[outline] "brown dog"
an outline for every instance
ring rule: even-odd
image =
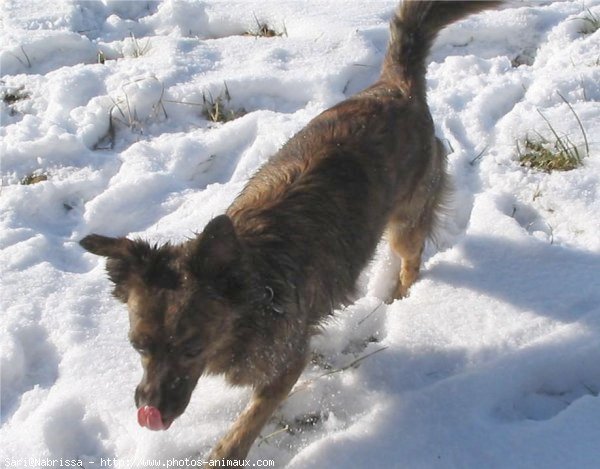
[[[116,297],[128,305],[130,320],[130,341],[141,356],[145,374],[135,393],[139,424],[152,429],[165,429],[183,412],[202,373],[224,374],[231,384],[252,386],[255,391],[247,408],[211,453],[211,458],[244,459],[266,421],[290,391],[305,366],[310,336],[316,332],[321,321],[352,293],[356,279],[372,255],[386,227],[393,250],[403,259],[394,298],[404,297],[418,275],[423,245],[435,224],[437,211],[446,194],[445,154],[435,132],[425,97],[425,60],[436,34],[449,23],[496,4],[488,1],[403,2],[391,24],[391,39],[380,80],[368,89],[322,113],[296,135],[256,173],[224,215],[218,216],[194,239],[179,245],[149,246],[145,241],[89,235],[80,244],[91,253],[108,257],[107,268]]]

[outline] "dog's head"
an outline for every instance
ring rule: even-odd
[[[176,417],[183,413],[199,378],[204,371],[208,360],[225,349],[236,315],[237,303],[242,302],[246,282],[242,267],[240,246],[231,219],[223,215],[212,220],[198,237],[178,246],[166,245],[154,247],[143,241],[108,237],[93,234],[84,238],[79,244],[88,251],[107,258],[107,272],[115,286],[113,294],[128,306],[130,322],[129,340],[140,356],[144,371],[144,376],[134,392],[140,425],[153,429],[167,429]]]

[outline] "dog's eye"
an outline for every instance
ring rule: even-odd
[[[197,347],[193,348],[187,348],[183,350],[183,355],[187,358],[194,358],[201,354],[201,349]]]
[[[150,353],[148,349],[147,348],[139,347],[134,347],[137,352],[143,357],[145,357],[149,355]]]

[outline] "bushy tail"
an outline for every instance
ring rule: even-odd
[[[382,79],[397,86],[411,96],[420,97],[425,97],[425,87],[426,59],[434,40],[439,32],[448,25],[466,16],[498,5],[501,1],[434,1],[404,0],[402,4],[398,7],[391,22],[391,36],[382,71]]]

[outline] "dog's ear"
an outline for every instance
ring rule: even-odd
[[[192,255],[190,261],[190,269],[193,273],[212,274],[223,272],[233,265],[240,257],[241,249],[239,241],[235,231],[235,228],[230,218],[226,215],[220,215],[209,222],[206,226],[201,236],[197,239],[192,248]]]
[[[95,234],[91,234],[82,239],[79,243],[86,250],[94,254],[108,258],[105,266],[110,279],[116,285],[113,293],[117,298],[126,303],[129,295],[128,279],[135,274],[146,282],[153,282],[159,276],[163,284],[164,273],[167,269],[156,269],[156,265],[161,265],[161,251],[151,248],[149,244],[140,240],[134,241],[124,237],[114,238]]]
[[[82,239],[79,243],[85,250],[97,255],[115,259],[125,259],[130,257],[134,243],[134,242],[124,237],[114,238],[95,234],[91,234]]]

